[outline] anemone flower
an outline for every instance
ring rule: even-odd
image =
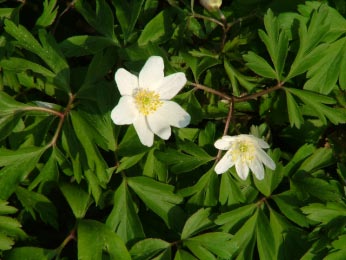
[[[114,123],[118,125],[128,125],[133,124],[136,131],[142,144],[151,147],[153,144],[154,138],[154,134],[165,140],[169,138],[171,134],[171,126],[181,128],[187,126],[190,121],[190,115],[176,103],[170,100],[183,88],[187,81],[184,73],[178,72],[165,77],[164,74],[164,63],[162,58],[158,56],[152,56],[146,62],[144,66],[139,73],[138,77],[122,68],[118,69],[115,75],[115,80],[121,96],[118,105],[111,111],[111,117]]]
[[[273,170],[277,167],[274,162],[267,154],[263,149],[269,148],[269,145],[263,140],[252,135],[241,134],[237,136],[229,136],[225,135],[220,139],[215,142],[215,147],[221,150],[228,150],[225,154],[215,167],[215,171],[217,174],[221,174],[225,172],[230,168],[234,166],[239,177],[244,180],[246,179],[249,173],[249,170],[251,170],[258,180],[262,180],[264,177],[264,169],[263,164],[269,168]]]

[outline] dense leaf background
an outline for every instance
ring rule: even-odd
[[[346,252],[346,29],[346,2],[342,0],[319,1],[251,0],[223,1],[220,10],[206,10],[198,1],[180,0],[91,0],[38,0],[22,1],[0,0],[0,258],[7,259],[224,259],[344,259]],[[162,56],[165,62],[165,74],[184,72],[189,82],[175,99],[191,116],[191,124],[186,128],[173,130],[172,137],[167,141],[156,139],[153,147],[147,148],[140,143],[133,126],[117,126],[111,121],[110,112],[121,98],[114,80],[114,73],[120,67],[137,74],[145,62],[152,55]],[[268,153],[276,163],[276,170],[267,169],[263,181],[251,176],[245,181],[240,179],[233,168],[219,176],[214,171],[214,163],[220,155],[213,143],[224,134],[236,135],[242,133],[262,137],[272,146]]]

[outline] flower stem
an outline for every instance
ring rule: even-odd
[[[192,17],[200,19],[207,20],[211,22],[215,23],[224,28],[225,27],[224,23],[223,23],[216,19],[202,15],[195,13],[190,14],[192,15]]]
[[[223,136],[227,135],[229,129],[230,123],[231,123],[234,111],[234,101],[232,96],[232,99],[230,103],[229,111],[227,117],[224,129]],[[217,162],[221,159],[222,151],[223,150],[218,150],[218,153],[216,157],[216,162]]]

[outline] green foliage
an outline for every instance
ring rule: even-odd
[[[118,0],[45,1],[0,1],[0,23],[3,29],[0,38],[0,259],[7,259],[314,259],[343,259],[346,253],[346,199],[345,195],[346,177],[346,73],[346,7],[343,1],[259,1],[223,1],[220,9],[206,10],[198,1]],[[162,140],[156,136],[153,147],[143,146],[133,125],[114,125],[110,115],[121,96],[114,79],[115,72],[121,67],[137,76],[149,56],[162,56],[166,76],[179,72],[185,73],[188,82],[174,99],[192,118],[187,128],[172,127],[169,140]],[[236,166],[219,176],[213,170],[225,153],[214,148],[215,141],[224,135],[249,134],[263,139],[271,146],[265,151],[275,163],[276,169],[265,167],[262,181],[251,172],[246,180],[239,178]]]

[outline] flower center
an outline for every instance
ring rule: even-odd
[[[250,142],[242,141],[240,141],[236,143],[234,149],[232,149],[232,157],[233,161],[238,161],[239,159],[244,162],[247,162],[251,161],[255,158],[254,153],[255,155],[255,149],[254,145]]]
[[[163,103],[159,98],[160,98],[159,94],[154,91],[151,91],[147,89],[138,89],[134,95],[135,105],[136,103],[137,108],[140,112],[141,113],[145,115],[149,115],[151,113],[156,111]]]

